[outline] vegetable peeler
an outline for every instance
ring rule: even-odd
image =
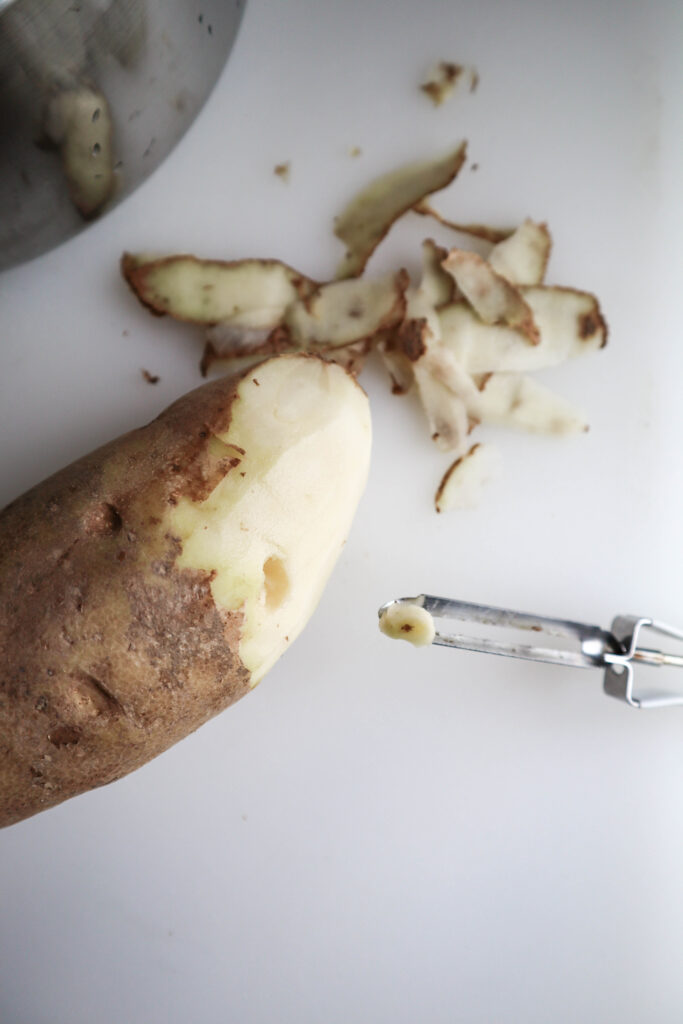
[[[683,631],[644,616],[620,615],[614,618],[609,630],[588,624],[536,615],[422,594],[413,598],[402,598],[388,602],[379,609],[380,618],[389,608],[397,606],[421,608],[436,621],[433,644],[466,650],[580,668],[603,668],[603,692],[637,709],[683,705],[683,692],[634,692],[634,671],[636,665],[683,667],[683,654],[665,653],[641,645],[643,630],[683,642]],[[538,643],[525,642],[529,633],[534,634]],[[475,635],[484,626],[483,635]],[[465,623],[467,632],[459,630]]]

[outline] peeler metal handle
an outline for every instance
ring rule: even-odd
[[[640,645],[643,630],[683,642],[683,631],[644,616],[620,615],[614,618],[609,630],[569,620],[557,619],[423,594],[413,598],[402,598],[388,602],[379,609],[380,618],[392,606],[418,606],[435,619],[434,644],[466,650],[574,667],[604,669],[603,688],[605,693],[639,709],[683,705],[683,692],[634,692],[634,666],[638,663],[657,667],[668,666],[683,667],[683,655],[664,652]],[[537,643],[529,643],[518,637],[519,633],[536,635]],[[473,626],[484,626],[483,636],[474,635]],[[465,633],[458,628],[459,623],[469,626]]]

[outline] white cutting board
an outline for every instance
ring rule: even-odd
[[[342,249],[331,235],[331,220],[358,187],[385,170],[469,138],[471,162],[438,205],[453,217],[505,225],[529,216],[549,221],[555,242],[548,280],[596,291],[612,328],[606,351],[542,375],[550,385],[589,410],[591,432],[564,442],[502,434],[503,470],[475,510],[436,517],[430,501],[446,460],[433,450],[412,400],[392,398],[378,369],[364,376],[374,412],[375,444],[371,479],[343,558],[313,622],[254,694],[134,775],[0,833],[0,1019],[3,1024],[253,1024],[574,1023],[679,1024],[683,1010],[683,710],[637,713],[602,695],[600,674],[390,643],[376,629],[376,608],[388,598],[423,591],[608,625],[616,612],[638,612],[683,624],[681,466],[683,351],[680,323],[683,8],[677,3],[533,3],[250,0],[236,48],[206,109],[172,156],[126,204],[63,248],[0,277],[0,505],[85,451],[150,418],[198,380],[199,345],[189,332],[138,307],[117,276],[122,249],[183,250],[214,257],[279,256],[318,278],[332,273]],[[416,86],[438,58],[476,64],[480,88],[435,110]],[[416,261],[426,222],[416,219],[394,232],[370,269]],[[271,173],[285,159],[292,163],[289,185]],[[141,366],[162,377],[156,388],[142,381]]]

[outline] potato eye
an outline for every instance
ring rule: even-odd
[[[286,597],[289,590],[289,579],[284,564],[281,559],[276,556],[271,556],[265,562],[263,568],[266,605],[269,609],[275,609],[281,606]]]

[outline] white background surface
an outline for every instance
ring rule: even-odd
[[[357,187],[384,170],[467,137],[472,162],[437,205],[456,218],[513,224],[528,215],[548,220],[556,242],[548,279],[597,292],[612,329],[609,347],[594,357],[547,373],[544,378],[590,411],[590,435],[561,442],[511,435],[500,438],[504,469],[475,511],[436,517],[430,502],[446,460],[432,449],[412,400],[392,398],[378,368],[363,374],[374,411],[375,449],[370,482],[342,561],[311,625],[255,693],[134,775],[0,833],[0,1019],[3,1024],[97,1024],[431,1022],[674,1024],[683,1015],[683,712],[636,713],[602,696],[600,675],[390,643],[376,629],[376,607],[390,597],[424,591],[608,624],[614,613],[634,611],[683,622],[680,439],[683,429],[680,287],[683,11],[673,2],[649,3],[335,2],[250,0],[236,48],[209,103],[176,152],[130,200],[80,237],[40,260],[0,276],[0,505],[83,452],[151,417],[196,383],[200,345],[190,332],[139,309],[117,276],[122,249],[177,249],[226,258],[280,256],[318,278],[332,273],[341,252],[330,222]],[[475,63],[482,77],[478,91],[436,110],[416,88],[432,61],[443,58]],[[425,222],[417,218],[396,230],[370,268],[416,261]],[[271,173],[283,159],[293,162],[288,186]],[[142,381],[141,366],[162,376],[155,389]]]

